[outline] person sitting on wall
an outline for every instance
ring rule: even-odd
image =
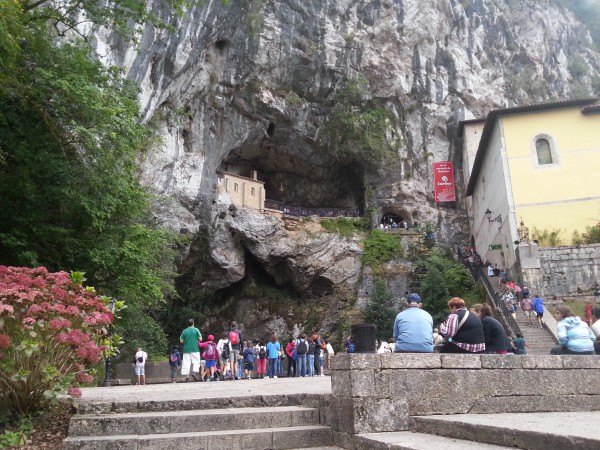
[[[482,353],[485,349],[485,338],[481,321],[476,315],[471,313],[466,309],[464,300],[457,297],[453,297],[448,302],[448,307],[450,310],[450,314],[445,322],[440,325],[440,332],[446,339],[446,343],[440,353]]]
[[[594,354],[594,346],[595,336],[586,323],[578,317],[574,316],[570,308],[564,305],[557,306],[555,314],[558,321],[557,328],[557,335],[560,346],[552,348],[551,354],[556,355],[570,354],[571,355],[590,355]]]
[[[492,317],[492,312],[491,307],[487,304],[475,304],[470,309],[470,311],[479,317],[482,323],[485,340],[485,353],[502,354],[507,354],[512,347],[510,342],[502,325],[499,321]]]
[[[395,320],[393,335],[395,342],[395,347],[394,351],[404,353],[412,352],[421,353],[433,353],[433,320],[430,314],[423,310],[420,296],[415,293],[410,293],[407,297],[407,308],[398,314]]]
[[[489,277],[493,277],[494,275],[494,273],[493,268],[491,263],[488,263],[487,270],[487,276]]]
[[[594,345],[595,354],[600,356],[600,307],[594,307],[591,309],[592,317],[592,323],[591,330],[593,334],[594,334],[596,338],[593,345]]]

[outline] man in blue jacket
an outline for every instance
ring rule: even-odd
[[[395,320],[394,329],[395,352],[400,352],[407,353],[411,352],[424,353],[433,353],[433,320],[430,314],[423,310],[420,296],[416,293],[412,293],[407,296],[407,308],[398,314]]]

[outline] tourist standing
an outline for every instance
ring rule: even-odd
[[[266,347],[268,359],[268,375],[270,379],[278,378],[276,371],[277,371],[277,361],[279,357],[280,343],[279,343],[275,334],[271,334],[270,343],[269,341]]]
[[[202,356],[205,361],[205,370],[203,376],[203,380],[207,381],[211,381],[214,379],[215,369],[219,356],[217,348],[217,344],[215,344],[213,335],[208,335],[207,342],[199,342],[199,348],[204,350]]]
[[[287,376],[289,377],[296,376],[296,366],[297,356],[295,340],[293,337],[291,337],[285,349],[285,352],[287,356],[288,361],[288,365]]]
[[[230,325],[229,336],[228,334],[229,339],[232,349],[231,359],[230,359],[232,366],[232,371],[235,375],[235,379],[241,378],[241,367],[238,371],[238,361],[240,358],[240,354],[243,350],[243,338],[240,330],[236,321],[231,321]]]
[[[306,364],[308,349],[308,343],[306,340],[307,336],[304,332],[297,341],[296,344],[296,349],[298,356],[296,374],[297,377],[302,376],[300,377],[305,377],[307,373],[306,372]]]
[[[335,353],[333,348],[329,340],[327,340],[326,343],[326,366],[328,370],[331,370],[331,357],[335,355]]]
[[[482,353],[485,349],[485,338],[481,321],[475,314],[471,313],[466,309],[464,300],[457,297],[453,297],[448,302],[448,306],[450,313],[446,322],[442,323],[440,328],[440,332],[446,339],[446,343],[441,350],[442,353]]]
[[[198,381],[197,373],[199,373],[200,365],[199,341],[201,341],[202,336],[199,330],[195,328],[193,319],[189,319],[187,328],[182,333],[180,337],[180,342],[183,346],[182,350],[183,354],[181,372],[181,374],[186,376],[185,382],[189,382],[190,369],[191,367],[191,375],[194,380]]]
[[[527,318],[529,327],[532,327],[531,314],[532,316],[533,302],[532,302],[527,293],[527,296],[524,295],[523,298],[520,303],[521,308],[523,312]]]
[[[544,309],[544,305],[543,301],[539,296],[539,294],[535,294],[533,299],[532,306],[533,311],[535,311],[538,322],[539,322],[540,328],[542,328],[545,323],[543,319]]]
[[[322,365],[321,360],[321,350],[323,345],[323,341],[316,333],[313,337],[314,345],[315,345],[314,352],[314,372],[317,377],[321,374],[321,369]]]
[[[313,337],[308,337],[307,342],[308,342],[307,361],[307,376],[309,376],[313,377],[315,373],[314,367],[314,363],[315,355],[314,356],[315,349],[315,345]]]
[[[258,357],[256,362],[256,366],[257,378],[260,379],[264,378],[267,372],[267,364],[268,354],[267,349],[262,341],[260,341],[255,348],[255,352]]]
[[[138,346],[135,356],[135,373],[137,377],[137,385],[145,385],[145,364],[147,360],[147,353],[143,351]]]
[[[229,341],[227,332],[223,332],[220,339],[217,344],[217,350],[219,354],[219,359],[221,372],[224,377],[227,378],[227,373],[228,371],[233,374],[231,371],[230,359],[232,351],[231,345]]]
[[[556,355],[570,354],[573,355],[592,355],[594,352],[594,346],[595,336],[586,323],[578,317],[574,316],[570,308],[564,305],[559,305],[556,310],[556,316],[558,321],[557,326],[557,336],[560,346],[555,347],[551,350],[551,354]]]
[[[171,382],[176,384],[177,372],[181,365],[181,355],[177,346],[173,346],[170,355],[169,360],[170,370]]]
[[[395,343],[395,352],[402,352],[433,353],[433,320],[430,314],[423,310],[420,296],[415,293],[410,293],[407,297],[407,308],[396,316],[394,327],[393,335]]]

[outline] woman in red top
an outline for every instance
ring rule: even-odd
[[[294,355],[296,347],[295,341],[293,337],[291,337],[285,349],[288,361],[288,365],[287,376],[291,377],[295,376],[296,370],[296,359],[294,359]]]

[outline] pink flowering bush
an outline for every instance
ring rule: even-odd
[[[34,269],[0,266],[0,402],[14,412],[24,413],[43,406],[47,402],[58,395],[69,393],[73,398],[82,395],[77,385],[93,381],[89,370],[104,357],[113,353],[120,336],[109,336],[108,330],[114,318],[108,307],[108,298],[99,296],[92,288],[82,286],[82,273],[50,273],[43,267]]]

